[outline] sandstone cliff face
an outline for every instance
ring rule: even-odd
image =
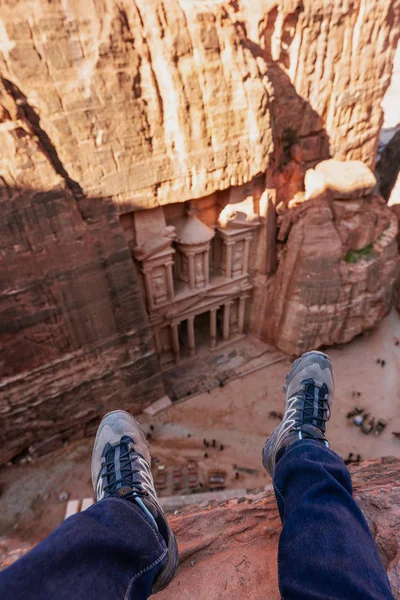
[[[139,292],[130,256],[113,205],[84,199],[77,186],[57,175],[57,157],[49,152],[27,123],[23,108],[14,101],[7,88],[0,89],[4,110],[15,118],[11,128],[0,130],[3,160],[14,161],[14,185],[3,186],[1,190],[2,219],[0,226],[0,329],[1,341],[0,464],[29,448],[33,455],[53,449],[69,439],[90,434],[100,415],[123,404],[127,408],[137,410],[162,395],[163,390],[142,300]]]
[[[191,199],[249,181],[254,175],[267,170],[275,146],[280,146],[283,129],[291,128],[302,145],[305,163],[320,160],[330,154],[342,159],[360,159],[373,166],[382,116],[380,104],[390,80],[392,61],[397,42],[400,2],[389,0],[334,0],[326,1],[268,0],[229,2],[200,2],[148,0],[127,1],[95,0],[82,6],[82,2],[2,1],[2,55],[0,65],[2,76],[13,83],[40,117],[40,127],[47,133],[67,174],[88,194],[113,197],[115,201],[138,208]],[[11,160],[10,176],[16,166]]]
[[[306,174],[306,193],[282,208],[278,217],[279,265],[277,272],[267,283],[264,318],[262,322],[263,334],[285,352],[297,355],[312,348],[349,341],[381,320],[390,309],[393,287],[398,272],[397,219],[381,197],[372,193],[375,177],[360,163],[327,161]],[[324,190],[318,190],[322,178]],[[307,194],[314,196],[307,200]]]
[[[167,589],[158,595],[159,600],[202,600],[206,598],[213,600],[241,600],[244,596],[250,600],[276,600],[280,598],[278,587],[277,556],[281,525],[273,491],[254,494],[219,504],[215,503],[205,506],[194,506],[168,518],[177,537],[180,555],[180,564],[175,578]],[[399,491],[396,483],[399,477],[400,461],[390,457],[374,461],[365,462],[352,468],[354,495],[367,520],[389,578],[395,599],[400,598],[400,568],[399,553],[400,525]],[[29,550],[30,546],[16,539],[0,539],[0,561],[4,568]]]
[[[136,410],[163,394],[153,343],[127,248],[116,214],[189,200],[250,181],[264,173],[271,209],[260,238],[259,258],[261,304],[266,297],[265,273],[276,269],[274,201],[287,203],[302,188],[305,170],[324,158],[359,159],[373,166],[382,114],[380,103],[389,84],[392,60],[399,33],[400,0],[303,0],[211,1],[111,0],[76,1],[2,0],[0,23],[0,116],[2,208],[0,316],[2,324],[1,462],[29,447],[38,452],[42,441],[52,433],[47,449],[74,435],[85,435],[103,412],[117,405]],[[355,330],[347,318],[358,301],[351,301],[351,308],[334,309],[340,339],[349,339]],[[363,273],[336,276],[336,282],[363,281],[351,288],[351,297],[373,277]],[[293,295],[288,288],[285,306],[292,311],[289,320],[300,316],[291,306]],[[371,313],[378,319],[386,309],[384,300]],[[390,291],[389,266],[380,282]],[[288,240],[288,255],[295,236],[296,224]],[[306,261],[298,287],[304,289]],[[287,325],[277,337],[287,338]],[[270,309],[263,304],[266,320]]]
[[[266,169],[272,148],[267,82],[250,51],[243,48],[235,21],[229,15],[229,4],[207,4],[151,1],[119,2],[97,0],[82,7],[82,2],[55,3],[33,2],[4,7],[4,25],[8,43],[4,57],[5,76],[10,78],[39,110],[43,129],[48,133],[67,172],[90,195],[109,196],[132,207],[150,207],[158,203],[175,202],[206,195],[218,189],[240,184]]]

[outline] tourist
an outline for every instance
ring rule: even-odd
[[[333,377],[330,359],[320,352],[309,352],[295,362],[286,378],[284,419],[267,440],[263,452],[263,464],[272,477],[278,506],[283,525],[278,552],[280,594],[285,599],[377,600],[393,599],[388,580],[366,520],[353,498],[350,474],[342,459],[330,449],[324,433],[333,401]],[[151,459],[143,431],[134,418],[124,411],[114,411],[103,418],[96,437],[92,458],[92,480],[98,501],[88,509],[65,520],[52,534],[29,553],[0,574],[0,597],[5,599],[58,600],[103,600],[120,598],[142,600],[166,587],[174,575],[178,560],[176,541],[157,499],[151,472]]]

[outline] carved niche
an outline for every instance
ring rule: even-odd
[[[134,257],[138,263],[140,270],[143,275],[147,305],[150,313],[158,308],[174,301],[175,296],[173,278],[173,258],[175,251],[171,245],[175,237],[175,228],[166,225],[162,209],[160,208],[135,213],[134,218],[136,237],[136,245],[133,251]]]
[[[231,217],[226,223],[224,227],[218,227],[220,272],[225,278],[236,278],[248,275],[249,267],[250,245],[256,229],[260,224],[257,217],[249,221],[246,214],[239,212],[234,212]]]
[[[199,220],[194,213],[189,210],[187,216],[175,222],[176,230],[176,243],[177,253],[175,262],[177,279],[187,284],[191,290],[198,290],[207,286],[209,282],[209,262],[210,244],[215,232]]]

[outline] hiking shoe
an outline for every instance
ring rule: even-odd
[[[148,445],[143,430],[137,421],[127,412],[118,410],[108,413],[102,420],[99,426],[95,440],[91,463],[92,481],[97,500],[109,497],[123,498],[135,502],[151,520],[164,539],[168,550],[168,562],[153,585],[152,594],[156,593],[165,588],[174,576],[178,561],[178,551],[175,537],[158,502],[151,470],[151,459]]]
[[[270,435],[266,441],[262,454],[263,465],[272,477],[277,462],[287,448],[296,441],[303,439],[310,439],[319,441],[329,447],[325,435],[326,423],[330,417],[330,410],[333,400],[334,389],[332,364],[329,357],[321,352],[313,351],[304,354],[292,364],[290,372],[286,376],[286,382],[284,386],[285,397],[284,410],[284,416],[281,423]]]

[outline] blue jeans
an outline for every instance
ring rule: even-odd
[[[136,600],[148,598],[151,592],[152,582],[167,561],[167,550],[164,541],[147,516],[137,505],[130,501],[116,498],[104,499],[82,512],[68,518],[43,541],[27,554],[0,574],[0,598],[6,600]]]
[[[274,480],[277,501],[283,525],[278,554],[279,582],[282,597],[286,600],[345,600],[372,600],[393,599],[387,577],[374,542],[362,513],[353,499],[350,475],[341,458],[318,442],[304,440],[294,443],[285,453],[277,465]],[[112,498],[100,501],[85,511],[69,518],[46,539],[28,554],[0,574],[0,598],[40,600],[106,600],[110,599],[143,600],[149,596],[153,580],[166,562],[166,549],[163,540],[142,510],[130,501]]]
[[[279,587],[283,599],[310,600],[374,600],[393,599],[386,573],[364,516],[352,496],[351,476],[341,457],[317,441],[303,440],[293,444],[284,454],[276,466],[273,483],[283,527],[279,543],[278,558]]]

